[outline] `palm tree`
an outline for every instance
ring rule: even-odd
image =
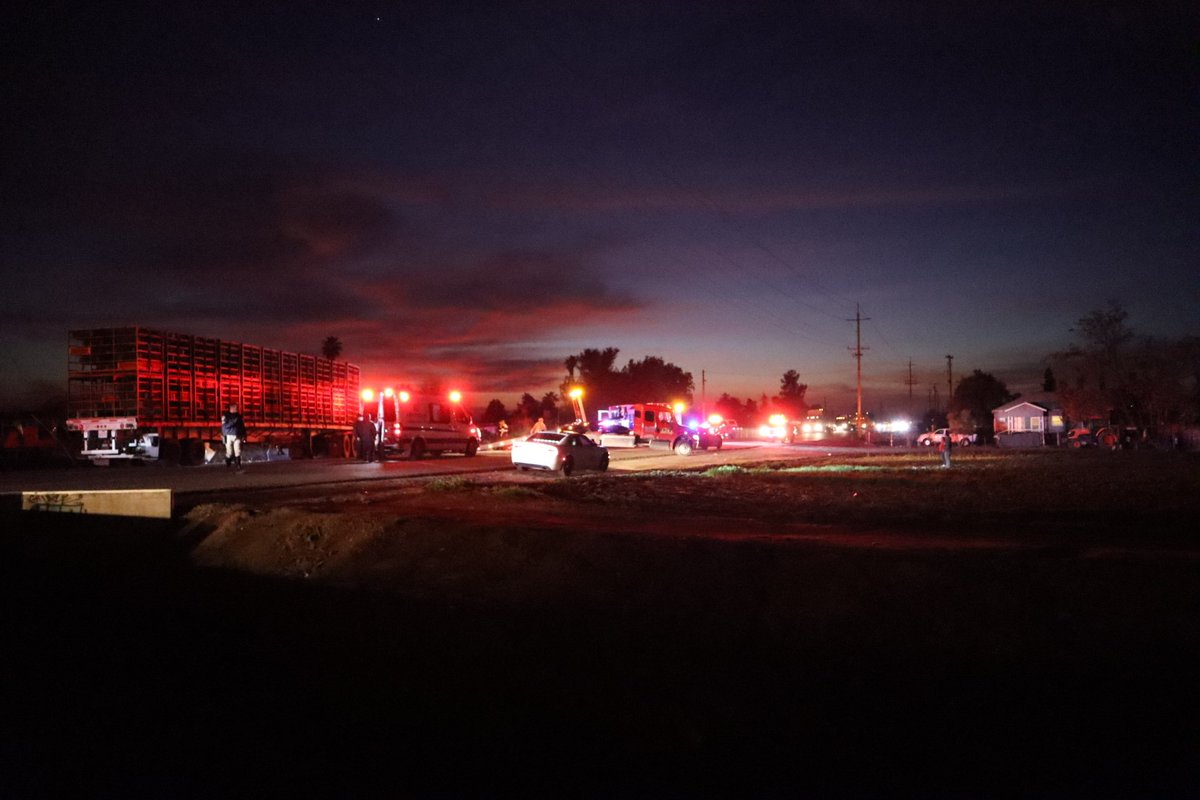
[[[343,350],[343,345],[338,337],[331,335],[324,339],[321,348],[322,355],[329,360],[336,360],[341,354]]]

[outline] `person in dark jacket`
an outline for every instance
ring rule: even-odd
[[[239,413],[237,403],[230,403],[228,412],[222,415],[222,435],[225,447],[225,463],[227,467],[236,466],[240,471],[241,467],[241,448],[246,436],[246,429],[243,416]]]
[[[359,460],[369,462],[375,459],[375,446],[377,435],[376,423],[360,414],[354,428],[357,444]]]

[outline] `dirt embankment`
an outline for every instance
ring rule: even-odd
[[[669,472],[489,483],[461,477],[323,495],[299,494],[260,505],[202,505],[187,511],[181,537],[195,544],[191,558],[200,565],[352,586],[398,589],[418,595],[451,591],[525,602],[579,589],[578,571],[608,558],[606,551],[667,552],[686,540],[745,545],[756,542],[778,549],[824,547],[922,552],[979,551],[1045,551],[1089,557],[1166,553],[1177,559],[1196,559],[1200,546],[1190,524],[1200,513],[1200,472],[1193,460],[1120,463],[1110,459],[1081,460],[1073,453],[1001,455],[973,452],[950,471],[937,470],[923,456],[869,457],[804,465],[771,464],[693,472]],[[1063,494],[1063,481],[1096,489]]]
[[[14,796],[498,796],[780,796],[1059,797],[1190,796],[1200,784],[1200,707],[1193,672],[1200,655],[1200,583],[1194,551],[1195,469],[1189,462],[1159,472],[1092,459],[998,459],[981,454],[944,473],[901,461],[816,465],[827,469],[671,473],[480,485],[461,479],[255,504],[199,506],[168,534],[79,519],[0,534],[0,601],[21,613],[0,616],[0,688],[6,720],[0,792]],[[1126,490],[1058,504],[1066,467],[1072,479]]]

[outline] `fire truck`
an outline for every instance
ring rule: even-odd
[[[637,403],[611,406],[598,412],[598,429],[600,444],[606,447],[634,447],[645,445],[654,448],[669,449],[679,455],[687,456],[697,449],[720,448],[723,440],[719,435],[692,429],[682,423],[682,408],[663,403]]]
[[[205,462],[221,443],[221,417],[232,402],[237,404],[247,426],[247,440],[268,454],[345,456],[351,452],[353,423],[359,410],[359,368],[353,364],[232,341],[168,332],[142,327],[71,330],[68,336],[68,428],[81,438],[81,454],[96,463],[162,458],[193,464]]]

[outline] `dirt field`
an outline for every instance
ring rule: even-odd
[[[1195,679],[1200,649],[1200,461],[1171,453],[977,453],[944,472],[925,454],[832,459],[732,469],[478,483],[460,478],[190,509],[170,525],[42,517],[6,518],[2,544],[4,726],[0,794],[6,797],[278,795],[441,797],[524,795],[643,797],[747,796],[1200,797],[1200,704]]]

